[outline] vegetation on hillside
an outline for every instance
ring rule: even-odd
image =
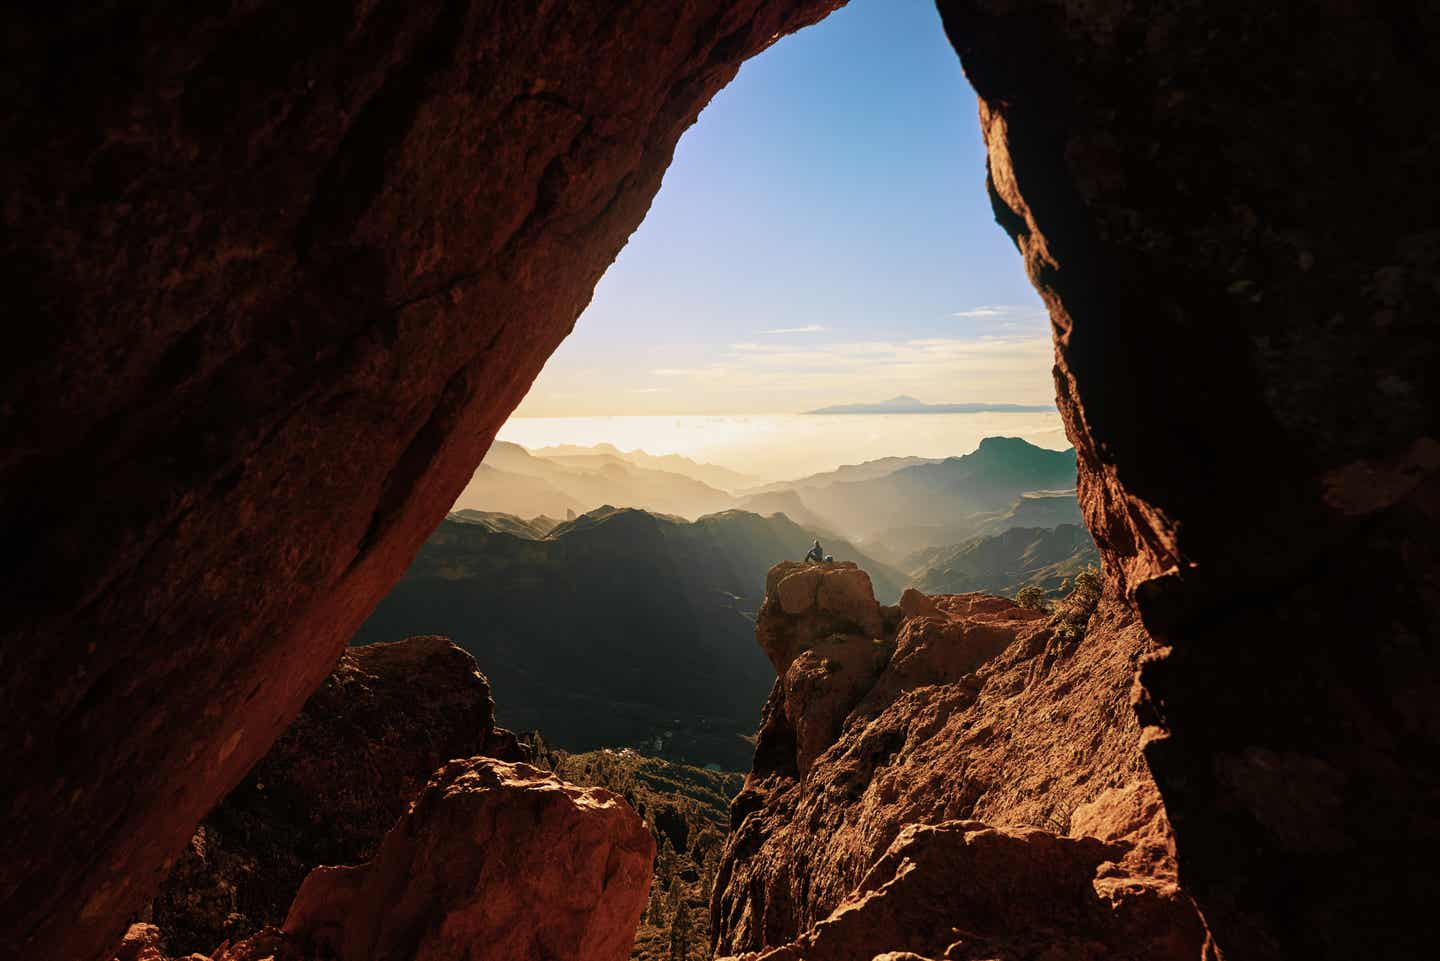
[[[1103,579],[1098,566],[1087,566],[1064,584],[1065,596],[1061,601],[1049,600],[1041,589],[1033,585],[1022,587],[1015,595],[1016,603],[1025,608],[1050,612],[1052,623],[1061,637],[1073,640],[1082,639],[1090,618],[1097,608],[1103,589]]]
[[[1013,527],[998,534],[976,537],[949,547],[920,552],[906,560],[914,585],[924,593],[933,594],[984,591],[1011,596],[1023,587],[1033,585],[1047,597],[1060,597],[1068,589],[1070,580],[1082,570],[1099,561],[1099,554],[1087,530],[1078,524],[1061,524],[1051,528],[1021,526]]]
[[[736,772],[712,770],[641,755],[630,749],[603,749],[579,754],[556,751],[545,751],[539,760],[565,780],[581,785],[603,787],[623,796],[642,817],[656,839],[657,855],[651,889],[631,957],[636,961],[701,961],[709,956],[709,901],[728,824],[730,800],[740,789],[744,776]]]

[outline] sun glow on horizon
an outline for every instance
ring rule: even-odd
[[[785,480],[878,458],[908,456],[940,458],[959,456],[973,451],[985,436],[1017,436],[1045,448],[1060,450],[1070,447],[1058,411],[1017,413],[806,415],[802,414],[648,415],[573,417],[511,417],[496,438],[533,449],[563,445],[592,446],[608,443],[625,451],[639,449],[654,455],[677,454],[772,481]]]

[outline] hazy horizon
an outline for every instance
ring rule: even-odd
[[[856,414],[831,415],[795,413],[708,415],[633,415],[577,417],[512,417],[497,434],[497,440],[515,443],[532,450],[563,445],[590,447],[607,443],[626,451],[640,450],[653,455],[675,454],[754,476],[765,482],[783,481],[885,457],[951,458],[972,452],[985,436],[1019,437],[1041,447],[1060,451],[1071,447],[1058,411],[1026,413]]]

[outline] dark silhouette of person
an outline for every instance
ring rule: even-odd
[[[818,538],[814,542],[812,547],[803,560],[807,562],[819,563],[824,561],[825,557]]]

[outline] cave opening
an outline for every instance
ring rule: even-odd
[[[1061,944],[1111,957],[1421,958],[1434,944],[1437,655],[1436,388],[1436,101],[1437,21],[1428,10],[1322,3],[1306,11],[1234,5],[939,0],[944,26],[979,97],[995,215],[1020,250],[1054,325],[1056,398],[1079,461],[1080,503],[1106,559],[1105,593],[1081,638],[1004,606],[871,605],[854,574],[793,582],[765,652],[787,683],[767,704],[750,782],[731,808],[751,852],[696,866],[717,879],[711,930],[724,949],[783,944],[782,956],[840,957],[854,944],[933,957],[1037,956]],[[518,748],[490,723],[489,691],[446,641],[345,651],[366,615],[434,535],[484,453],[648,210],[681,134],[746,59],[833,11],[837,0],[600,0],[585,4],[450,3],[282,5],[265,0],[204,15],[8,7],[2,263],[17,322],[1,372],[0,528],[9,546],[2,579],[6,729],[0,940],[25,956],[106,960],[173,857],[224,853],[222,824],[198,846],[192,829],[228,793],[278,790],[248,777],[313,695],[342,711],[341,733],[435,734],[434,751],[451,751],[443,723],[385,726],[392,678],[437,659],[465,677],[432,700],[463,705],[466,742],[499,754]],[[413,838],[480,837],[468,830],[428,833],[432,814],[498,819],[482,798],[514,800],[504,818],[529,819],[542,797],[614,818],[602,795],[555,791],[497,761],[454,765],[406,818]],[[384,904],[384,889],[422,891],[445,872],[405,877],[400,844],[370,869],[326,874],[299,916],[381,944],[388,913],[342,909],[335,883]],[[321,822],[343,823],[343,789],[428,776],[368,758],[365,777],[319,784]],[[853,732],[829,695],[902,649],[914,674],[868,676]],[[611,820],[584,849],[624,848],[616,864],[645,863],[654,835]],[[826,914],[867,876],[894,926]],[[812,643],[830,624],[820,587],[876,645]],[[565,937],[625,952],[615,936],[569,914]],[[855,803],[935,817],[900,830],[883,816],[854,822]],[[646,805],[672,847],[691,844],[691,824]],[[578,889],[578,861],[533,896]],[[376,713],[348,716],[348,697],[372,698]],[[961,942],[915,941],[960,926]]]

